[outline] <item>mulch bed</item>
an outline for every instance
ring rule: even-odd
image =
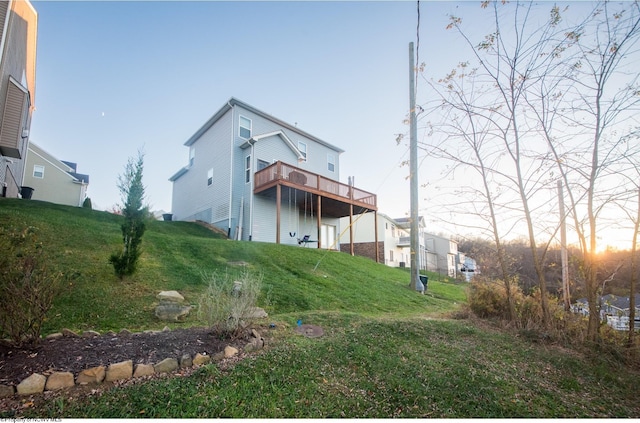
[[[208,328],[188,328],[163,332],[105,335],[88,338],[82,337],[64,337],[48,340],[42,340],[37,347],[27,350],[13,347],[0,343],[0,385],[16,385],[34,373],[48,375],[55,371],[72,372],[75,376],[83,370],[101,365],[106,367],[110,364],[131,360],[136,364],[155,364],[166,358],[179,358],[184,354],[189,354],[192,358],[197,353],[213,355],[222,351],[229,344],[239,349],[244,343],[240,340],[236,343],[214,337]]]

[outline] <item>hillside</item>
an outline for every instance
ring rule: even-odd
[[[360,257],[352,257],[347,254],[314,249],[253,242],[230,241],[196,223],[149,221],[143,240],[143,251],[138,272],[131,278],[121,281],[114,275],[108,256],[121,247],[120,225],[122,217],[99,211],[56,205],[50,203],[2,198],[0,202],[0,226],[28,225],[35,227],[53,266],[64,273],[65,289],[56,301],[44,328],[44,334],[66,327],[75,330],[92,330],[148,329],[164,326],[153,315],[156,294],[162,290],[179,290],[191,304],[196,304],[206,284],[204,275],[227,272],[234,275],[246,270],[263,278],[264,297],[261,305],[272,315],[294,315],[309,312],[349,311],[369,315],[391,314],[402,315],[437,313],[455,308],[457,304],[464,301],[464,285],[438,282],[432,274],[427,295],[421,296],[408,289],[409,275],[406,270],[391,268]],[[193,315],[184,325],[201,325]]]

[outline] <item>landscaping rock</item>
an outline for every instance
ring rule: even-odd
[[[179,363],[179,367],[181,368],[185,368],[192,367],[193,363],[193,361],[190,355],[185,353],[180,358]]]
[[[240,316],[241,318],[246,319],[258,319],[265,318],[269,317],[265,310],[259,307],[254,307],[246,311],[243,316]],[[237,318],[238,316],[234,313],[233,317]]]
[[[257,338],[253,337],[250,342],[246,344],[245,348],[244,348],[246,352],[249,352],[259,350],[263,348],[264,346],[264,339],[260,337],[261,338]]]
[[[63,337],[63,334],[59,332],[55,333],[53,333],[46,336],[45,339],[48,340],[57,339]]]
[[[11,396],[15,393],[15,389],[13,386],[9,385],[0,385],[0,398]]]
[[[17,393],[20,395],[27,395],[39,393],[43,392],[47,378],[41,374],[35,373],[30,376],[18,384],[17,389]]]
[[[79,373],[77,378],[76,383],[81,385],[95,383],[101,383],[105,378],[106,372],[104,366],[100,366],[91,368],[83,370]]]
[[[54,372],[48,377],[46,382],[45,389],[51,391],[74,386],[74,375],[70,372]]]
[[[105,381],[114,381],[124,379],[131,379],[133,372],[133,364],[131,359],[126,361],[109,365],[106,374]]]
[[[133,376],[134,378],[152,375],[156,372],[155,371],[154,366],[149,364],[137,364],[134,371]]]
[[[100,333],[96,331],[91,330],[87,330],[82,333],[82,337],[89,338],[96,337],[100,336]]]
[[[62,330],[62,332],[63,336],[68,337],[79,337],[79,335],[71,330],[66,328]]]
[[[198,353],[197,353],[193,359],[192,362],[193,366],[197,366],[206,364],[210,363],[211,359],[211,356],[205,355]]]
[[[211,359],[215,362],[218,362],[224,359],[225,358],[225,354],[224,350],[213,355]]]
[[[129,336],[133,333],[132,332],[126,329],[122,329],[118,334],[120,336]]]
[[[238,349],[237,349],[234,347],[230,346],[226,346],[224,352],[224,357],[227,358],[233,357],[239,353]]]
[[[178,361],[174,358],[167,358],[153,366],[156,373],[167,373],[172,372],[178,369],[179,365],[178,366]]]
[[[184,321],[189,314],[191,310],[191,306],[183,306],[178,303],[172,302],[162,302],[156,307],[155,312],[155,316],[159,319],[163,321],[179,322]]]
[[[172,330],[167,326],[165,326],[162,330],[162,332],[169,332]]]
[[[178,292],[174,290],[175,291],[164,291],[160,292],[157,296],[157,299],[161,301],[166,301],[171,302],[180,303],[184,302],[184,297]]]

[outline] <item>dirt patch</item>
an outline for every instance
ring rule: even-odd
[[[27,350],[19,349],[0,343],[0,385],[16,385],[33,373],[48,375],[55,371],[71,372],[76,375],[83,370],[98,366],[103,366],[128,360],[132,360],[134,364],[154,364],[166,358],[179,358],[186,353],[193,357],[197,353],[213,355],[224,350],[225,346],[230,345],[241,350],[246,342],[242,340],[230,341],[217,338],[206,328],[188,328],[164,332],[104,335],[89,338],[79,337],[64,337],[43,341],[35,348]]]

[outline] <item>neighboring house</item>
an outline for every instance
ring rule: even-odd
[[[232,97],[183,145],[189,147],[189,163],[169,178],[173,184],[172,205],[173,220],[201,220],[225,231],[231,239],[257,241],[337,249],[341,217],[353,216],[362,211],[377,212],[376,195],[339,182],[339,157],[343,150]]]
[[[629,325],[630,297],[618,296],[609,294],[601,297],[600,308],[600,315],[601,321],[605,322],[610,326],[616,330],[627,330]],[[574,313],[578,313],[584,316],[589,316],[589,310],[587,298],[582,298],[573,303],[571,308]],[[634,325],[636,329],[640,329],[640,294],[635,294],[635,314]]]
[[[444,273],[448,276],[454,278],[457,276],[457,261],[458,253],[457,242],[447,237],[443,237],[434,234],[424,233],[424,240],[427,250],[434,253],[435,255],[434,259],[437,272]]]
[[[340,239],[340,251],[349,252],[352,235],[354,240],[354,254],[376,260],[376,233],[373,228],[377,228],[377,241],[378,261],[392,267],[410,267],[410,250],[400,241],[409,238],[409,232],[401,227],[395,220],[381,213],[375,214],[367,213],[353,218],[353,224],[349,230],[349,218],[342,218],[340,225],[344,233]]]
[[[473,277],[474,276],[479,273],[479,269],[477,265],[476,260],[472,258],[467,256],[463,253],[459,251],[457,259],[457,269],[459,270],[460,274],[464,276],[466,281],[470,282]]]
[[[375,259],[374,246],[378,247],[378,261],[393,267],[410,267],[411,250],[410,235],[411,223],[409,218],[399,218],[393,219],[381,213],[372,216],[366,215],[358,217],[351,231],[344,230],[345,234],[341,238],[341,251],[348,251],[352,233],[355,254]],[[425,226],[424,218],[420,215],[418,223],[419,237],[419,269],[445,274],[450,277],[455,278],[460,270],[464,269],[466,280],[470,279],[467,272],[468,269],[476,269],[476,261],[469,257],[463,258],[463,264],[459,263],[459,255],[456,241],[443,237],[424,232]],[[342,219],[341,226],[348,228],[348,219]],[[377,233],[372,229],[377,227]]]
[[[32,113],[35,108],[36,47],[37,29],[37,13],[28,0],[15,0],[11,1],[0,1],[0,192],[0,196],[9,197],[19,197],[23,183],[25,160],[27,154],[28,140]]]
[[[77,173],[77,167],[75,163],[59,160],[31,141],[28,148],[23,186],[33,188],[32,199],[73,206],[81,206],[85,200],[90,176]]]

